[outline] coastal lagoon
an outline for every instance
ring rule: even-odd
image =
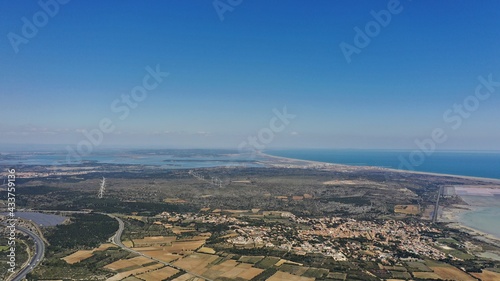
[[[494,236],[500,240],[500,190],[492,190],[488,189],[489,192],[484,192],[480,194],[473,192],[479,190],[476,188],[469,188],[468,191],[471,195],[464,195],[463,191],[468,189],[464,189],[462,190],[457,190],[457,194],[468,204],[472,206],[472,210],[464,212],[459,215],[458,220],[461,224]]]
[[[223,166],[232,167],[238,166],[253,167],[257,167],[261,166],[253,159],[249,159],[249,155],[239,154],[237,150],[233,150],[185,149],[187,150],[154,149],[150,150],[102,150],[77,158],[63,151],[24,151],[18,152],[16,151],[4,152],[0,154],[0,165],[8,166],[23,165],[57,166],[70,164],[121,165],[134,165],[155,166],[170,169],[203,168]]]
[[[464,225],[492,235],[499,239],[500,239],[500,207],[479,207],[474,210],[467,212],[463,213],[459,218],[459,222]]]

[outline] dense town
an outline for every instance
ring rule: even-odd
[[[359,221],[354,219],[334,217],[308,218],[299,217],[287,212],[265,212],[251,213],[248,217],[245,213],[221,214],[219,209],[214,213],[187,213],[181,214],[164,212],[157,217],[167,220],[166,227],[172,227],[172,223],[200,223],[223,224],[228,225],[230,230],[226,242],[237,248],[273,248],[286,251],[292,251],[296,254],[303,255],[317,253],[332,257],[336,260],[341,261],[352,259],[371,261],[377,261],[387,264],[393,264],[402,259],[425,257],[437,260],[448,258],[456,259],[439,250],[440,245],[432,236],[439,235],[441,231],[422,222],[408,222],[393,220],[367,221]],[[271,215],[286,219],[286,223],[266,223],[262,225],[256,225],[251,219],[260,218],[269,218]]]

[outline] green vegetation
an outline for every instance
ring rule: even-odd
[[[114,219],[108,216],[100,214],[73,214],[72,223],[65,225],[58,225],[50,230],[46,237],[50,244],[47,252],[59,252],[65,249],[70,249],[93,248],[104,242],[116,232],[118,228],[118,222]]]
[[[330,279],[337,280],[345,280],[347,275],[346,273],[342,272],[331,272],[328,274],[328,278]]]
[[[75,280],[104,280],[115,274],[111,272],[103,269],[102,267],[117,260],[129,258],[137,256],[126,251],[119,249],[107,249],[109,250],[96,252],[93,256],[78,263],[70,265],[63,260],[54,256],[47,257],[42,266],[39,267],[28,276],[30,280],[55,279]]]
[[[141,239],[147,236],[170,236],[175,235],[171,231],[160,225],[157,225],[133,219],[124,219],[125,227],[123,234],[122,239],[127,240],[137,239]]]
[[[406,264],[409,271],[412,272],[432,272],[432,268],[431,270],[426,264],[419,262],[407,262]]]
[[[426,175],[399,175],[370,170],[332,171],[311,169],[277,168],[215,168],[199,169],[203,175],[224,178],[226,186],[216,188],[189,175],[186,170],[161,170],[148,167],[107,165],[106,192],[103,199],[96,199],[96,192],[101,180],[101,174],[92,173],[75,176],[31,179],[23,180],[19,194],[26,195],[19,205],[41,209],[74,210],[90,209],[90,214],[74,214],[69,224],[46,229],[45,236],[51,244],[47,249],[46,260],[29,278],[59,279],[104,280],[113,274],[102,267],[114,261],[134,255],[116,248],[98,252],[91,257],[73,265],[66,264],[61,258],[81,249],[92,249],[110,238],[118,228],[116,220],[96,212],[115,213],[124,218],[125,226],[122,240],[132,240],[152,236],[173,236],[188,238],[206,232],[212,233],[205,246],[214,249],[220,256],[210,264],[217,265],[229,259],[251,264],[264,271],[251,281],[266,280],[278,270],[319,280],[355,280],[410,279],[413,272],[431,272],[430,265],[446,264],[472,271],[488,268],[499,269],[498,262],[474,257],[480,251],[498,252],[499,248],[475,241],[470,247],[473,237],[439,223],[431,225],[440,231],[429,230],[420,233],[422,237],[437,241],[447,247],[435,246],[439,250],[465,261],[447,258],[437,263],[431,261],[421,262],[403,262],[397,258],[410,257],[423,260],[425,254],[416,254],[401,247],[400,238],[388,235],[376,236],[377,242],[370,236],[346,236],[332,237],[314,234],[311,239],[297,238],[301,230],[323,230],[319,218],[338,217],[375,222],[386,220],[409,222],[430,226],[430,222],[402,214],[394,215],[393,207],[398,204],[417,204],[430,207],[435,201],[437,189],[442,185],[473,184],[471,180],[444,178]],[[245,220],[246,226],[267,228],[264,243],[231,243],[226,240],[234,234],[240,235],[243,224],[237,227],[226,222],[217,223],[219,214]],[[325,244],[330,249],[344,253],[349,261],[336,261],[332,256],[310,251],[300,255],[294,249],[305,242]],[[266,215],[261,211],[287,211],[308,220],[297,222],[278,212]],[[187,213],[210,215],[205,221],[174,215]],[[267,241],[293,241],[286,247],[266,246]],[[387,253],[396,259],[380,261],[379,251]],[[457,199],[443,199],[441,205],[455,204]],[[275,265],[281,259],[292,261],[279,266]],[[340,222],[328,222],[326,227],[333,227]],[[188,232],[178,233],[179,228],[189,228]],[[168,203],[164,202],[165,198],[176,198]],[[392,265],[382,268],[379,263]],[[385,238],[393,239],[388,243],[384,243]],[[128,214],[138,219],[126,218]],[[232,209],[244,210],[235,213]],[[290,262],[304,264],[299,266]]]
[[[279,269],[281,271],[287,272],[296,275],[301,275],[302,270],[303,272],[304,267],[290,264],[284,263],[286,264],[281,265]]]
[[[463,250],[463,248],[460,243],[456,240],[452,238],[439,238],[441,239],[437,239],[437,241],[451,248],[452,249],[447,249],[443,247],[438,247],[439,250],[447,254],[449,254],[455,257],[460,259],[467,260],[473,259],[476,257],[458,249],[462,248]]]
[[[268,256],[257,263],[256,262],[255,267],[263,269],[267,269],[273,267],[280,259],[281,258],[277,257]]]
[[[405,272],[402,272],[394,271],[392,272],[391,273],[392,277],[396,279],[402,279],[407,280],[411,279],[411,275],[409,273]]]
[[[16,261],[16,269],[20,269],[21,265],[28,260],[27,245],[33,245],[32,241],[26,236],[18,234],[16,241],[15,247]],[[8,240],[2,236],[0,239],[0,245],[2,245],[0,252],[0,279],[4,281],[9,274],[7,271],[10,266],[7,264],[8,260],[8,256],[10,247],[3,245],[8,245]]]
[[[323,278],[327,276],[329,272],[329,270],[321,268],[312,268],[312,267],[308,269],[307,270],[302,276],[308,277],[319,278]]]
[[[71,224],[61,225],[47,229],[45,236],[49,243],[43,263],[32,272],[29,276],[28,280],[50,279],[70,279],[93,280],[104,280],[114,274],[101,268],[103,266],[119,259],[133,256],[128,252],[114,248],[95,252],[93,256],[78,263],[71,265],[60,259],[78,250],[94,248],[105,242],[115,233],[118,228],[118,224],[116,220],[105,215],[92,213],[90,214],[74,214],[71,218]]]
[[[237,260],[240,262],[249,263],[254,264],[264,259],[264,256],[242,256]]]
[[[270,277],[277,272],[277,270],[273,268],[268,268],[270,269],[267,269],[258,275],[254,277],[251,281],[264,281],[268,279]]]

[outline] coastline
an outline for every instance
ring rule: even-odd
[[[338,167],[353,168],[361,168],[365,169],[386,171],[391,172],[406,173],[427,175],[436,176],[451,177],[464,179],[481,181],[496,184],[500,184],[500,179],[470,176],[459,175],[438,173],[406,170],[401,170],[392,168],[388,168],[375,166],[359,166],[343,164],[316,161],[299,159],[285,157],[272,155],[264,152],[257,152],[257,154],[263,157],[267,157],[291,162],[302,162],[306,164],[313,165],[325,165]]]
[[[469,226],[464,224],[461,220],[463,215],[467,213],[477,211],[483,207],[479,206],[461,205],[456,205],[451,208],[447,208],[442,210],[442,214],[440,216],[440,222],[447,223],[449,227],[457,229],[467,233],[480,239],[500,246],[500,238],[494,234],[483,231]]]
[[[296,166],[306,168],[325,168],[332,167],[351,170],[356,169],[374,170],[400,173],[404,174],[405,173],[426,175],[442,177],[450,177],[478,181],[491,184],[499,184],[500,189],[500,179],[476,177],[470,176],[457,175],[415,171],[402,170],[372,166],[358,166],[333,163],[307,160],[290,158],[272,155],[262,152],[256,153],[263,158],[273,160],[277,160],[277,163],[270,163],[270,165],[284,166]],[[465,213],[477,211],[479,209],[484,207],[482,206],[462,205],[458,205],[451,208],[443,208],[441,215],[439,217],[439,222],[447,223],[449,227],[451,227],[470,234],[486,242],[495,244],[500,246],[500,237],[466,225],[460,220]]]

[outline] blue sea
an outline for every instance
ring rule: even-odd
[[[343,150],[303,149],[301,150],[270,150],[265,152],[270,155],[297,159],[340,164],[360,166],[375,166],[388,168],[409,170],[412,169],[416,171],[467,176],[500,179],[500,151],[482,151],[478,152],[470,151],[440,151],[421,158],[413,158],[413,162],[410,161],[410,155],[413,151],[405,150]],[[407,165],[401,164],[406,160]],[[414,165],[410,163],[415,163],[420,165]]]

